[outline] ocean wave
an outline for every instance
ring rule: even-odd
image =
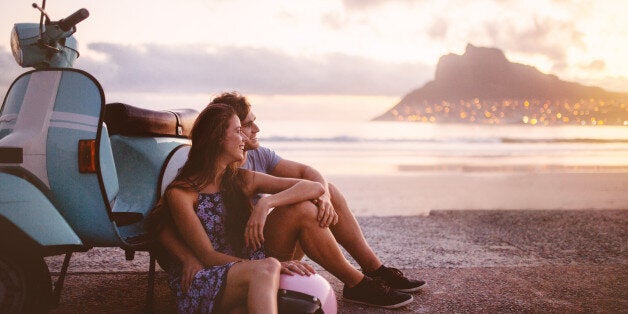
[[[309,143],[320,142],[343,143],[437,143],[464,143],[468,144],[477,143],[500,144],[498,143],[509,144],[542,144],[546,143],[585,144],[628,144],[628,139],[611,139],[589,138],[514,138],[510,137],[486,138],[463,138],[459,137],[455,138],[370,138],[347,136],[315,137],[296,137],[274,136],[259,138],[264,142],[298,142]]]
[[[553,139],[533,138],[528,139],[524,138],[503,138],[500,140],[504,143],[576,143],[599,144],[615,144],[619,143],[628,144],[628,139],[610,139],[588,138],[557,138]]]

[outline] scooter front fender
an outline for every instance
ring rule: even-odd
[[[59,249],[66,250],[72,247],[80,248],[84,244],[43,192],[25,178],[13,173],[0,172],[0,229],[0,239],[7,245],[35,245],[37,249],[41,249],[44,255],[52,254]]]

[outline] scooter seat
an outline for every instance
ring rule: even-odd
[[[110,135],[116,134],[130,136],[170,136],[186,138],[189,137],[194,122],[199,113],[195,110],[191,109],[185,109],[167,110],[159,111],[135,107],[127,104],[119,103],[113,103],[105,105],[104,119]]]

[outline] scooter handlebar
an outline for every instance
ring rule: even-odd
[[[77,11],[69,16],[59,21],[59,26],[62,31],[68,31],[71,29],[80,22],[84,20],[88,17],[89,17],[89,12],[87,9],[83,8]]]

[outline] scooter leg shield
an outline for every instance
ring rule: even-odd
[[[0,219],[12,224],[42,247],[69,246],[82,246],[83,244],[81,240],[68,224],[49,200],[38,188],[23,178],[10,174],[0,172],[0,206]],[[7,236],[1,233],[7,229],[3,227],[0,231],[0,235]]]

